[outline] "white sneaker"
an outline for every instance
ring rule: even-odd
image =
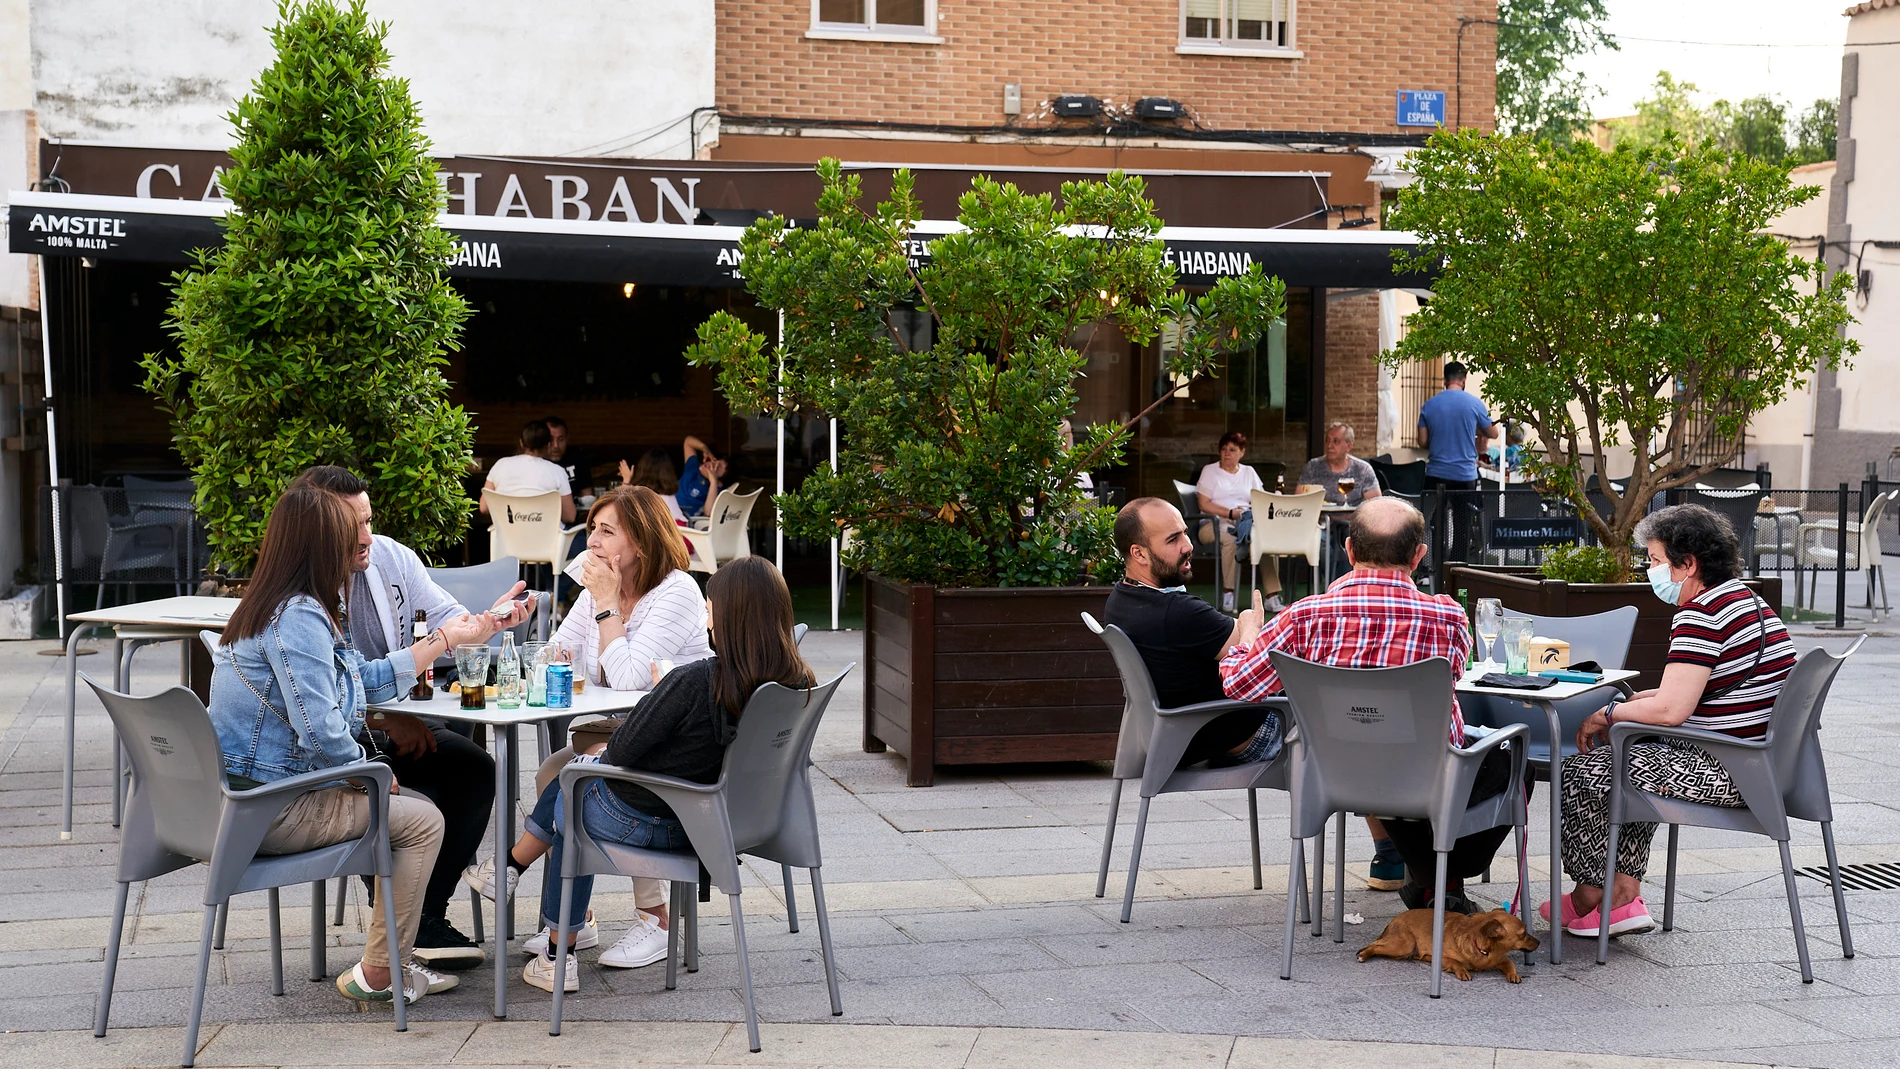
[[[463,879],[468,886],[490,901],[495,900],[494,862],[492,856],[484,858],[477,864],[464,870]],[[515,896],[520,874],[511,864],[507,869],[506,885],[507,889],[507,897],[511,902]]]
[[[552,994],[555,962],[542,953],[529,960],[524,966],[522,973],[523,981],[532,986]],[[563,988],[564,992],[576,992],[579,988],[577,959],[571,953],[566,957]]]
[[[437,994],[456,988],[459,984],[459,978],[435,970],[412,958],[405,971],[404,982],[407,987],[431,995]]]
[[[1286,608],[1285,604],[1278,593],[1267,598],[1263,603],[1263,608],[1270,614],[1281,612]]]
[[[570,950],[584,950],[596,947],[599,942],[599,931],[593,913],[589,911],[584,924],[578,931]],[[552,929],[544,927],[535,935],[522,942],[520,948],[522,953],[544,957],[552,937]]]
[[[1223,612],[1232,613],[1236,611],[1236,595],[1234,591],[1223,592],[1221,599],[1221,609]]]
[[[599,956],[598,963],[603,966],[618,968],[637,968],[665,960],[668,955],[668,931],[660,927],[653,916],[640,911],[637,915],[634,925],[610,948]]]

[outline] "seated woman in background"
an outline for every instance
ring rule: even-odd
[[[486,614],[453,617],[424,639],[381,660],[364,661],[349,643],[347,593],[358,543],[356,514],[338,495],[308,485],[285,492],[271,512],[255,570],[216,651],[208,709],[219,738],[225,774],[235,790],[366,760],[364,712],[370,702],[391,700],[414,686],[417,664],[427,665],[457,644],[486,642],[499,623]],[[412,960],[425,889],[443,839],[443,816],[426,796],[396,793],[389,799],[389,833],[394,863],[392,881],[400,947],[388,948],[380,912],[368,925],[363,959],[336,979],[340,993],[359,1002],[392,1001],[391,962],[405,962],[404,1001],[456,987],[456,981]],[[362,788],[339,781],[296,797],[273,823],[260,848],[262,854],[297,853],[360,837],[369,825],[369,801]]]
[[[589,512],[588,558],[583,573],[586,587],[552,640],[571,654],[576,677],[615,690],[646,690],[654,684],[656,666],[663,660],[682,666],[711,657],[705,599],[686,569],[688,561],[683,541],[659,494],[649,488],[621,486],[599,499]],[[636,906],[664,916],[665,890],[659,881],[635,880]],[[493,859],[486,856],[463,874],[466,882],[484,896],[495,898]],[[564,746],[544,761],[537,775],[537,789],[544,789],[573,756],[573,749]],[[513,896],[519,872],[508,872],[506,894]]]
[[[1596,937],[1601,921],[1614,753],[1607,744],[1610,724],[1629,722],[1702,728],[1742,738],[1763,737],[1779,693],[1796,660],[1789,634],[1775,610],[1741,583],[1741,544],[1727,518],[1692,503],[1659,509],[1640,522],[1634,536],[1647,550],[1649,582],[1661,600],[1681,608],[1674,616],[1661,686],[1608,706],[1585,719],[1577,734],[1578,753],[1563,762],[1563,862],[1576,887],[1563,897],[1562,924],[1572,935]],[[1633,741],[1628,748],[1629,781],[1640,791],[1716,806],[1740,807],[1746,804],[1728,771],[1705,750],[1682,740]],[[1634,821],[1620,826],[1608,922],[1612,936],[1645,931],[1653,926],[1640,890],[1656,825]]]
[[[643,454],[637,464],[631,466],[623,459],[619,464],[621,478],[626,485],[651,488],[661,496],[677,525],[686,526],[689,522],[676,497],[679,489],[679,482],[666,449],[653,448]]]
[[[597,760],[703,783],[715,782],[747,701],[758,687],[772,681],[795,689],[812,687],[815,677],[798,650],[790,592],[778,570],[763,557],[746,557],[720,568],[708,581],[709,625],[721,644],[717,656],[681,666],[665,676],[616,729]],[[517,874],[546,852],[541,899],[544,929],[522,947],[534,955],[523,969],[525,982],[552,993],[554,980],[553,933],[561,900],[562,847],[566,820],[558,778],[544,788],[509,861]],[[690,845],[676,814],[658,797],[643,787],[622,782],[594,781],[585,788],[581,803],[582,820],[591,838],[656,849],[684,849]],[[667,911],[642,908],[631,930],[598,959],[603,966],[636,967],[663,960],[667,951]],[[575,881],[568,920],[570,949],[586,949],[583,933],[594,929],[587,917],[593,879],[582,876]],[[570,954],[563,979],[565,991],[578,991],[578,966]]]

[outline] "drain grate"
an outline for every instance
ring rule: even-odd
[[[1839,866],[1843,888],[1850,890],[1900,890],[1900,863],[1863,863]],[[1799,873],[1824,884],[1831,882],[1827,866],[1811,866],[1798,869]]]

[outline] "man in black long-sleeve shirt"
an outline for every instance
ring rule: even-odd
[[[1112,589],[1104,611],[1105,622],[1123,630],[1141,655],[1162,708],[1173,708],[1225,698],[1217,664],[1238,633],[1240,625],[1205,601],[1187,593],[1184,585],[1191,576],[1192,541],[1179,510],[1162,499],[1150,497],[1131,501],[1116,515],[1115,538],[1124,561],[1124,579]],[[1279,718],[1266,710],[1227,713],[1204,726],[1193,738],[1183,759],[1183,766],[1214,758],[1264,759],[1277,752],[1280,745]]]

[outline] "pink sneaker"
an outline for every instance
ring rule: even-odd
[[[1617,936],[1650,931],[1655,926],[1640,895],[1625,906],[1613,909],[1610,914],[1610,935]],[[1578,918],[1566,918],[1564,930],[1570,934],[1583,937],[1598,937],[1600,908]]]
[[[1567,927],[1577,921],[1579,917],[1572,900],[1572,893],[1566,893],[1561,896],[1563,924]],[[1542,920],[1548,924],[1550,920],[1551,908],[1549,900],[1539,904],[1538,911]]]

